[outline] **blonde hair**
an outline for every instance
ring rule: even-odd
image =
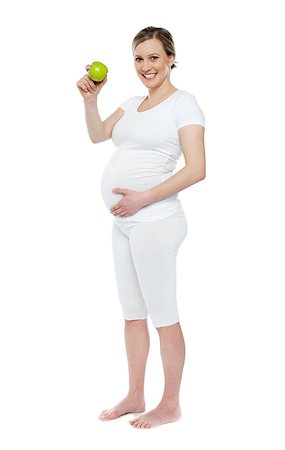
[[[167,30],[163,28],[159,28],[150,26],[139,31],[134,38],[132,44],[133,53],[137,45],[147,40],[152,38],[160,40],[162,44],[166,54],[169,56],[173,55],[175,59],[176,53],[174,43],[171,33]],[[173,62],[171,69],[178,67]]]

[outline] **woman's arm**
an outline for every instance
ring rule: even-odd
[[[174,175],[163,182],[146,191],[143,192],[144,198],[144,206],[164,199],[187,188],[192,185],[202,180],[206,177],[206,164],[205,157],[204,134],[204,127],[200,125],[188,125],[179,129],[179,138],[185,161],[185,167],[180,170]]]
[[[85,113],[85,118],[89,136],[93,143],[98,143],[106,140],[106,135],[104,125],[102,120],[99,114],[97,104],[97,96],[91,100],[87,99],[84,99]]]

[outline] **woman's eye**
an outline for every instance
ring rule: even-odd
[[[134,61],[138,61],[143,59],[139,57],[138,57],[134,59],[136,60]],[[150,57],[153,59],[157,59],[159,57],[155,56]]]

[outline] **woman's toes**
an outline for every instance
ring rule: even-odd
[[[99,416],[99,418],[102,418],[100,419],[108,417],[109,413],[108,410],[103,410]]]
[[[150,428],[151,428],[151,424],[148,422],[141,420],[132,420],[128,422],[134,427],[143,429]]]

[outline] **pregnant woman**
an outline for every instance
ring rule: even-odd
[[[133,59],[136,73],[148,92],[147,96],[134,96],[125,100],[109,117],[102,121],[97,108],[97,97],[107,78],[97,85],[86,75],[77,82],[77,86],[84,99],[86,124],[91,141],[96,144],[111,138],[116,148],[104,171],[101,184],[102,194],[105,204],[113,215],[112,243],[115,273],[119,298],[125,322],[125,341],[129,371],[129,390],[125,398],[111,409],[105,410],[98,417],[102,420],[114,419],[128,413],[143,413],[145,409],[144,388],[145,369],[149,350],[148,315],[159,335],[165,382],[163,396],[156,408],[129,421],[133,427],[148,428],[179,420],[181,416],[179,393],[185,357],[185,345],[178,314],[176,294],[176,259],[178,250],[187,234],[187,220],[177,193],[205,178],[204,115],[194,95],[187,91],[175,88],[170,80],[171,71],[175,66],[175,49],[171,33],[164,28],[148,27],[137,33],[132,42]],[[183,152],[186,166],[173,175],[176,164]]]

